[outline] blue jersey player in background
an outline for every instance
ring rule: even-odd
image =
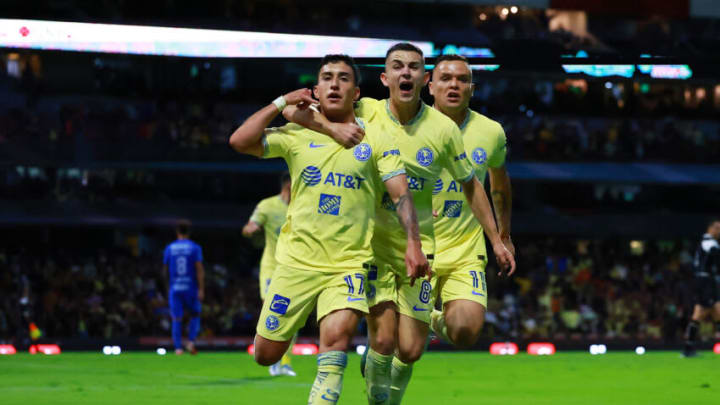
[[[204,298],[204,273],[202,249],[199,245],[189,239],[191,223],[182,219],[177,225],[176,230],[177,240],[169,244],[164,251],[164,272],[168,281],[168,298],[172,323],[172,335],[176,354],[183,354],[182,337],[182,322],[185,309],[190,316],[188,339],[185,348],[192,354],[196,354],[195,340],[200,328],[201,302]]]

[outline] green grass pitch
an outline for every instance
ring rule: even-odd
[[[676,352],[649,352],[642,357],[630,352],[618,352],[597,356],[584,352],[569,352],[540,357],[521,354],[512,357],[473,352],[430,352],[416,365],[404,404],[551,404],[650,405],[673,404],[720,404],[720,356],[704,351],[699,358],[684,359]],[[106,356],[99,353],[64,353],[58,356],[20,354],[0,357],[0,404],[305,404],[315,373],[315,356],[294,356],[292,361],[299,377],[269,377],[267,369],[256,365],[246,353],[201,352],[198,356],[131,352],[115,356]],[[359,372],[359,355],[350,354],[340,404],[366,404],[364,385]]]

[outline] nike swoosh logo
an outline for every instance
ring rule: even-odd
[[[327,145],[324,144],[316,144],[313,142],[312,141],[309,145],[310,148],[317,148],[322,147]]]
[[[484,294],[480,293],[477,292],[473,290],[472,293],[473,295],[484,296],[485,296]]]
[[[418,308],[415,304],[413,307],[414,312],[415,311],[428,311],[428,309],[426,308]]]
[[[348,296],[347,301],[352,302],[358,301],[365,300],[365,298],[357,298],[349,297]]]

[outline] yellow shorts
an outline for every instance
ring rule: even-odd
[[[404,258],[393,263],[385,262],[378,259],[368,273],[368,305],[372,307],[383,302],[393,302],[397,305],[399,313],[429,324],[430,320],[430,315],[434,305],[434,295],[433,290],[437,280],[434,276],[430,282],[426,279],[419,279],[415,280],[414,286],[410,286],[410,279],[407,275]]]
[[[331,273],[298,269],[282,265],[278,265],[273,274],[272,281],[262,308],[257,327],[257,333],[264,338],[275,341],[289,341],[305,323],[311,312],[317,307],[317,316],[318,322],[325,316],[334,311],[344,309],[354,309],[368,314],[368,308],[365,289],[366,269],[349,270],[344,272]]]
[[[450,301],[461,299],[477,302],[487,308],[487,286],[485,272],[487,261],[478,261],[480,262],[460,266],[456,269],[445,271],[441,269],[438,273],[437,291],[443,304]]]
[[[259,287],[260,297],[262,301],[264,301],[268,291],[274,268],[265,268],[261,267],[259,274]]]

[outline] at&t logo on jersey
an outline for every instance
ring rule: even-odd
[[[442,180],[443,179],[437,179],[437,180],[435,183],[432,194],[435,195],[439,194],[443,189],[444,184]]]
[[[421,166],[426,167],[433,163],[434,157],[432,150],[427,147],[422,147],[424,148],[419,149],[416,155],[416,160]]]
[[[371,156],[372,150],[369,144],[365,143],[360,143],[355,147],[353,152],[355,158],[359,161],[363,162],[368,160]]]
[[[478,147],[473,150],[472,154],[472,158],[474,162],[478,165],[481,165],[486,162],[487,158],[487,154],[485,150],[481,147]]]
[[[318,213],[332,215],[339,215],[339,210],[341,202],[341,196],[326,194],[321,194],[320,197],[319,204]]]
[[[272,331],[276,330],[279,326],[279,320],[276,316],[272,315],[270,315],[266,318],[265,325],[268,330]]]
[[[286,297],[282,296],[278,294],[275,294],[270,305],[270,310],[280,315],[284,315],[287,311],[288,307],[290,303],[290,299]]]
[[[301,172],[301,178],[306,185],[311,186],[315,186],[321,181],[322,175],[321,171],[317,167],[313,166],[308,166]]]
[[[319,184],[322,180],[324,185],[330,185],[341,188],[352,189],[360,189],[362,184],[367,179],[357,176],[355,176],[338,172],[329,171],[323,180],[323,174],[320,169],[314,166],[308,166],[301,172],[301,178],[306,185],[313,186]]]

